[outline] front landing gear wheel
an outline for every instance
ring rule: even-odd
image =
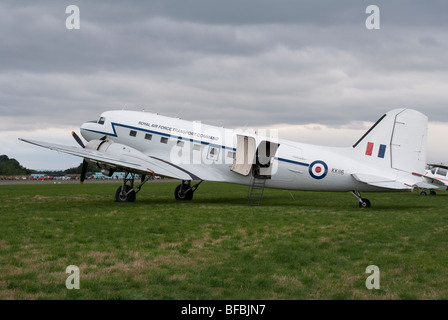
[[[127,185],[121,185],[117,190],[115,194],[116,201],[119,202],[134,202],[136,198],[136,193],[134,189],[131,186]],[[124,191],[123,189],[124,186]]]
[[[193,196],[193,191],[191,187],[187,185],[183,184],[179,184],[176,188],[174,194],[176,200],[192,200]]]
[[[369,200],[364,198],[363,197],[359,203],[359,207],[362,208],[370,208],[371,206],[371,204]]]

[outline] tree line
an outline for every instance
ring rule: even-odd
[[[6,176],[13,175],[28,175],[39,172],[37,170],[29,169],[24,167],[15,159],[10,158],[6,155],[0,155],[0,175]],[[80,174],[82,167],[82,163],[77,167],[69,168],[65,170],[53,170],[55,171],[48,170],[44,173],[51,174],[59,174],[63,173],[68,174]],[[88,172],[94,172],[99,170],[94,166],[89,163]]]

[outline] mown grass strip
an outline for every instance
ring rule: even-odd
[[[82,186],[73,184],[0,186],[0,299],[448,299],[447,241],[448,219],[446,213],[447,193],[424,197],[414,193],[376,193],[366,194],[372,203],[372,209],[359,209],[355,198],[348,193],[299,192],[267,189],[261,207],[247,207],[247,187],[218,183],[203,183],[192,201],[180,202],[174,200],[173,194],[176,183],[149,183],[138,195],[136,203],[115,203],[113,197],[117,184],[86,184]],[[380,270],[380,290],[367,290],[365,283],[368,276],[364,271],[368,265],[377,265]],[[64,271],[71,264],[80,268],[80,290],[69,290],[64,286],[68,275]]]

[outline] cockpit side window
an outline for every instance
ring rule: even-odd
[[[437,170],[437,174],[444,176],[446,176],[448,172],[446,169],[442,168],[438,168]]]
[[[436,173],[436,169],[438,168],[432,168],[431,171],[432,174],[435,174]]]
[[[103,125],[105,121],[105,118],[104,117],[100,117],[97,123],[101,125]]]

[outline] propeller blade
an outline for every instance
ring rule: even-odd
[[[73,131],[72,130],[72,135],[79,145],[83,148],[85,148],[85,145],[84,144],[77,134]]]
[[[87,173],[88,162],[84,159],[82,164],[82,168],[80,178],[80,183],[83,184]]]
[[[106,141],[108,136],[106,134],[105,136],[103,136],[100,140],[104,141],[105,139]]]

